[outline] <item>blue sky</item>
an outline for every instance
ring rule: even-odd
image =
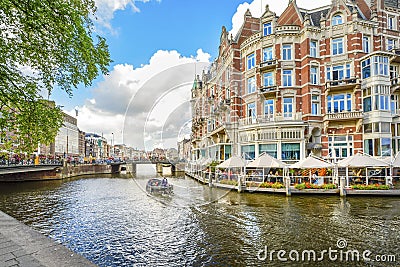
[[[259,17],[264,11],[265,5],[269,4],[271,10],[279,15],[288,4],[288,0],[277,1],[273,0],[145,0],[95,0],[98,11],[97,32],[106,38],[113,62],[109,68],[110,73],[106,76],[99,76],[89,88],[80,87],[70,99],[64,92],[54,91],[51,97],[58,105],[62,105],[67,113],[74,115],[74,108],[79,109],[78,126],[83,131],[103,134],[110,141],[113,132],[116,143],[123,143],[137,148],[168,147],[174,146],[177,140],[190,129],[190,87],[196,72],[200,73],[217,55],[222,25],[235,35],[242,23],[244,13],[249,7],[254,17]],[[297,0],[298,6],[312,8],[328,4],[331,0]],[[162,112],[163,116],[157,117]]]

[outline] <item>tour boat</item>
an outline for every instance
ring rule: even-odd
[[[161,179],[155,178],[151,178],[153,179],[149,179],[146,186],[146,191],[150,193],[170,194],[172,193],[173,187],[172,185],[167,182],[166,178]]]

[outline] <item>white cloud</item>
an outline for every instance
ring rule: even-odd
[[[237,34],[244,20],[244,14],[248,8],[252,14],[252,16],[256,17],[260,17],[265,11],[265,6],[268,4],[271,11],[276,13],[279,16],[286,8],[289,1],[285,0],[286,1],[266,0],[255,0],[250,3],[245,2],[239,5],[236,12],[232,18],[232,30],[229,32],[234,36]],[[301,8],[311,9],[320,7],[322,6],[331,4],[331,0],[321,0],[317,1],[313,0],[297,0],[297,5]]]
[[[190,98],[190,91],[195,75],[195,69],[199,74],[209,63],[210,55],[198,48],[196,55],[187,57],[183,56],[176,51],[167,51],[159,50],[151,58],[148,64],[136,68],[128,64],[115,65],[108,75],[104,76],[104,80],[96,85],[92,90],[92,99],[87,99],[84,105],[79,107],[78,126],[83,131],[102,134],[110,141],[114,132],[115,143],[125,143],[134,147],[142,148],[145,146],[150,149],[157,144],[164,143],[164,147],[175,146],[179,131],[187,121],[191,119],[189,102]],[[74,114],[75,110],[71,110],[69,114]],[[145,144],[143,139],[147,140]]]
[[[97,22],[102,26],[111,31],[113,31],[112,27],[110,23],[114,16],[114,12],[118,11],[119,10],[124,10],[128,7],[130,6],[135,13],[140,12],[140,10],[137,6],[136,3],[140,2],[145,3],[152,1],[150,0],[95,0],[95,2],[97,9],[96,14]],[[157,2],[161,2],[161,0],[156,0]]]

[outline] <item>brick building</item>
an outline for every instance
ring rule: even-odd
[[[399,89],[400,47],[400,2],[385,0],[351,0],[333,0],[330,5],[311,10],[299,8],[294,0],[290,0],[286,9],[279,17],[267,7],[261,18],[254,18],[248,10],[244,16],[243,26],[235,37],[229,35],[223,26],[220,40],[219,55],[208,70],[195,80],[192,92],[193,123],[192,128],[192,159],[206,157],[221,161],[235,154],[253,158],[264,152],[288,162],[297,161],[312,153],[333,160],[341,159],[361,151],[376,156],[387,156],[400,150]]]

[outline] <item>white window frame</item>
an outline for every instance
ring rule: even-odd
[[[283,44],[282,47],[282,60],[283,60],[287,61],[292,60],[293,56],[292,58],[292,44]]]
[[[282,109],[283,117],[286,118],[293,118],[295,111],[295,105],[294,96],[291,96],[287,95],[289,96],[284,96],[282,99]],[[284,100],[291,100],[290,102]]]
[[[362,41],[362,48],[364,53],[370,53],[371,51],[371,43],[370,39],[371,40],[370,36],[366,35],[364,35]]]
[[[396,48],[396,40],[392,38],[387,38],[387,43],[386,41],[387,45],[387,49],[388,51],[392,50]]]
[[[313,64],[310,68],[310,84],[317,85],[319,84],[319,70],[318,72],[319,67],[317,66],[313,66]]]
[[[388,14],[387,23],[387,28],[390,30],[396,30],[396,16]]]
[[[272,22],[266,22],[268,23],[264,23],[263,26],[263,36],[267,36],[272,34],[273,33]]]
[[[286,87],[290,87],[293,86],[293,70],[291,69],[283,69],[282,72],[282,86]],[[289,72],[291,73],[288,73]]]
[[[349,93],[341,93],[337,94],[331,94],[327,96],[327,102],[326,109],[328,114],[335,114],[343,112],[350,112],[352,109],[352,95]],[[335,96],[340,96],[343,95],[343,99],[335,99]],[[336,112],[335,109],[335,103],[338,103],[338,109]],[[340,103],[343,102],[343,109],[340,109]]]
[[[265,62],[269,61],[273,59],[273,47],[271,46],[267,47],[264,47],[263,50],[263,62]]]
[[[318,41],[314,40],[310,40],[310,56],[313,57],[318,57]],[[313,44],[315,44],[315,47],[313,47]]]
[[[247,70],[253,69],[255,66],[255,53],[252,53],[248,55],[247,58]]]
[[[339,55],[344,54],[345,50],[344,45],[344,37],[338,37],[340,38],[336,38],[332,39],[332,55]]]
[[[332,158],[340,159],[343,158],[351,156],[354,154],[354,141],[353,136],[349,135],[329,135],[328,138],[328,148]],[[346,151],[347,155],[343,157],[343,153],[344,149]],[[345,137],[344,140],[336,140],[334,139],[342,138]]]
[[[332,16],[332,21],[331,19],[332,25],[333,26],[340,25],[344,23],[343,15],[341,14],[336,14]]]
[[[264,87],[273,86],[275,85],[274,77],[274,73],[272,72],[265,72],[263,75],[263,85]]]
[[[321,114],[320,110],[321,108],[320,93],[315,92],[311,94],[311,114],[317,116]]]
[[[272,118],[274,116],[275,108],[275,100],[273,99],[265,99],[264,102],[264,116],[270,118]]]
[[[250,94],[255,92],[256,90],[256,81],[255,76],[254,76],[247,78],[247,93]]]

